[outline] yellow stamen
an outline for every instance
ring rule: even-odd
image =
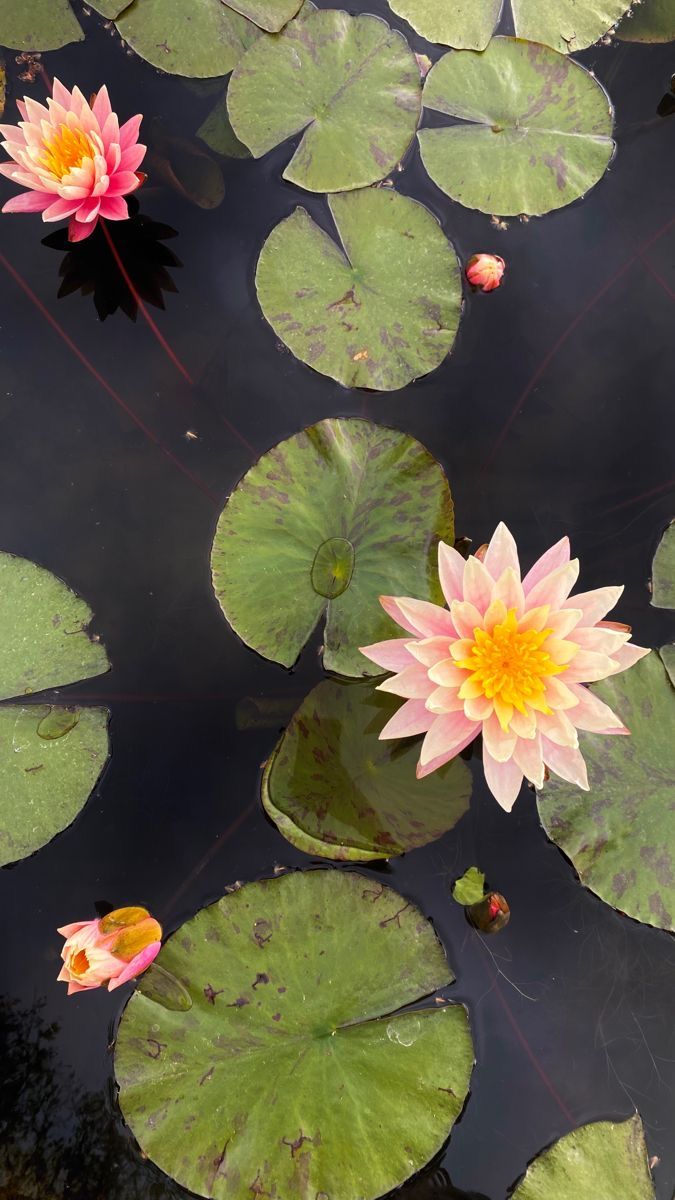
[[[569,664],[562,665],[555,662],[542,646],[553,631],[550,627],[539,631],[528,629],[521,631],[515,609],[511,607],[503,621],[495,625],[490,633],[479,627],[474,628],[474,641],[468,654],[456,662],[456,666],[470,672],[459,692],[460,699],[478,698],[481,694],[494,701],[495,712],[504,731],[508,731],[514,708],[525,715],[528,705],[539,712],[548,713],[552,712],[545,700],[545,679],[565,671]]]
[[[81,977],[86,973],[89,968],[89,963],[87,954],[85,950],[80,950],[72,957],[69,966],[72,974]]]
[[[62,179],[75,169],[80,167],[84,159],[88,157],[93,157],[95,152],[91,142],[81,128],[73,129],[62,123],[52,137],[44,142],[44,151],[40,159],[41,164],[57,178]]]

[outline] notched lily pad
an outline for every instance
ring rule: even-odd
[[[282,341],[305,363],[347,386],[386,391],[398,389],[439,366],[455,340],[461,312],[461,279],[455,251],[431,213],[420,204],[385,187],[329,196],[327,201],[342,245],[338,246],[301,207],[275,227],[263,247],[256,271],[256,288],[263,314]]]
[[[675,691],[660,656],[655,651],[628,670],[591,687],[591,691],[618,713],[631,733],[627,736],[580,735],[580,747],[588,766],[589,794],[561,781],[551,779],[538,794],[539,813],[547,834],[569,856],[583,883],[613,907],[644,923],[675,931],[675,737]]]
[[[654,607],[668,609],[675,609],[675,521],[673,521],[665,531],[655,554],[652,567],[652,591],[651,602]]]
[[[330,1196],[332,1200],[372,1200],[400,1184],[439,1150],[463,1107],[474,1057],[466,1012],[461,1005],[437,1005],[401,1014],[401,1007],[423,999],[453,980],[443,949],[423,914],[396,892],[357,873],[317,869],[247,885],[200,912],[166,942],[157,961],[188,990],[193,1006],[186,1012],[168,1011],[136,990],[125,1008],[119,1028],[114,1061],[122,1111],[144,1153],[187,1189],[216,1200],[251,1200],[251,1196]]]
[[[139,56],[165,72],[195,78],[207,78],[228,74],[250,46],[260,35],[260,29],[243,14],[244,5],[227,5],[219,0],[134,0],[117,19],[118,32]]]
[[[441,467],[418,441],[403,433],[357,418],[324,420],[282,442],[262,456],[235,488],[219,519],[212,550],[213,583],[220,606],[236,633],[257,652],[290,668],[325,613],[324,660],[325,669],[356,677],[378,672],[357,648],[395,634],[397,628],[382,610],[377,598],[383,593],[410,594],[442,604],[436,561],[438,539],[453,542],[453,508],[448,482]],[[344,550],[331,567],[324,546],[337,540]],[[353,558],[344,554],[345,541],[353,548]]]
[[[524,1177],[512,1193],[512,1200],[584,1200],[591,1197],[596,1200],[654,1200],[655,1194],[648,1163],[647,1151],[641,1119],[637,1113],[627,1121],[616,1123],[605,1121],[583,1125],[564,1136],[543,1152],[531,1163]]]
[[[395,13],[406,20],[419,35],[430,41],[462,49],[484,50],[487,45],[498,23],[502,8],[502,0],[389,0],[390,6]]]
[[[465,206],[496,215],[539,215],[561,207],[582,196],[601,179],[613,155],[612,112],[608,97],[597,81],[577,63],[545,46],[506,37],[497,37],[482,53],[452,52],[437,61],[427,77],[423,99],[425,107],[462,120],[460,124],[419,130],[418,136],[422,158],[429,175],[442,191]]]
[[[630,42],[663,43],[675,40],[675,0],[643,0],[640,4],[636,4],[619,26],[616,34],[620,40]]]
[[[391,698],[375,691],[372,684],[350,684],[329,680],[319,683],[301,704],[265,766],[262,783],[262,800],[268,814],[288,841],[305,852],[334,860],[365,861],[393,857],[431,842],[453,828],[468,809],[471,790],[471,772],[460,758],[423,780],[415,779],[415,765],[420,748],[409,742],[397,743],[379,740],[379,731],[396,706]]]
[[[233,131],[257,159],[295,134],[303,132],[302,140],[285,170],[283,177],[310,191],[333,192],[363,187],[387,177],[406,151],[415,133],[421,110],[421,80],[416,61],[404,38],[379,18],[370,15],[352,16],[341,10],[314,11],[289,25],[277,39],[261,39],[252,47],[231,76],[227,102]]]

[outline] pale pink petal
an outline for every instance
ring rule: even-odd
[[[483,695],[478,697],[468,699],[464,701],[464,710],[469,720],[482,722],[487,720],[492,714],[494,710],[494,701]]]
[[[603,627],[580,627],[575,630],[573,641],[578,644],[580,648],[593,651],[614,657],[620,649],[630,638],[630,632],[613,630]]]
[[[518,767],[530,782],[536,787],[541,788],[544,782],[544,764],[542,756],[541,739],[537,736],[530,739],[518,738],[513,754],[513,758]]]
[[[100,216],[108,220],[123,220],[127,219],[129,215],[127,203],[122,197],[112,196],[107,195],[102,198],[100,208]]]
[[[451,658],[446,658],[428,669],[429,679],[434,683],[440,686],[451,688],[461,687],[464,682],[469,678],[469,673],[462,668],[457,667]]]
[[[127,963],[121,973],[110,980],[108,987],[110,992],[138,975],[148,967],[156,957],[161,948],[161,941],[151,943]]]
[[[514,608],[518,617],[522,614],[525,604],[525,597],[519,574],[511,567],[507,567],[499,578],[495,585],[493,594],[495,599],[502,600],[507,610]]]
[[[571,715],[571,719],[577,728],[591,732],[606,734],[612,733],[625,734],[629,732],[613,710],[588,689],[579,684],[572,684],[570,688],[577,699],[577,703]]]
[[[563,607],[581,609],[583,614],[583,622],[584,626],[596,624],[600,620],[616,605],[624,590],[623,586],[607,586],[583,593],[574,594],[565,601]]]
[[[49,112],[48,108],[27,95],[24,99],[26,118],[31,124],[39,126],[43,119],[49,121]]]
[[[560,746],[576,747],[578,743],[578,737],[576,727],[563,711],[557,711],[550,714],[539,713],[537,722],[538,730],[547,740]]]
[[[450,611],[453,623],[457,633],[462,638],[473,638],[475,629],[483,627],[483,614],[471,603],[467,601],[456,600],[452,602]]]
[[[397,674],[385,680],[379,685],[377,690],[405,698],[415,699],[427,697],[433,689],[426,668],[421,664],[415,663]]]
[[[558,542],[548,549],[535,563],[523,580],[524,591],[527,596],[534,586],[552,572],[569,562],[570,556],[570,547],[569,538],[565,536]]]
[[[121,157],[121,149],[119,145],[120,132],[118,119],[115,113],[111,112],[101,126],[101,140],[107,156],[109,150],[114,146],[116,151],[115,156],[116,165],[118,165]]]
[[[52,96],[54,101],[63,107],[66,111],[70,110],[72,102],[71,93],[59,80],[55,78],[52,85]]]
[[[547,626],[550,609],[550,605],[546,605],[528,609],[519,619],[518,623],[519,631],[524,632],[532,630],[540,632]]]
[[[406,637],[397,639],[390,639],[360,648],[360,652],[370,660],[387,671],[399,672],[411,665],[413,660],[407,647],[410,643]]]
[[[591,651],[579,650],[565,672],[566,684],[595,682],[603,679],[624,669],[619,663],[619,656],[627,647],[622,647],[620,651],[612,657]]]
[[[438,563],[440,584],[447,603],[450,607],[452,601],[463,596],[463,580],[465,560],[458,551],[440,540],[438,547]]]
[[[464,568],[463,585],[463,595],[465,600],[475,605],[481,614],[485,613],[492,599],[494,584],[492,577],[482,562],[472,554],[466,561]]]
[[[578,748],[562,747],[542,737],[542,754],[546,766],[561,778],[587,791],[589,790],[586,765],[582,755]]]
[[[531,739],[535,737],[537,728],[537,712],[528,709],[527,713],[523,714],[514,709],[510,722],[510,727],[515,734],[521,739]]]
[[[475,736],[479,729],[479,724],[468,721],[462,710],[450,713],[436,716],[427,733],[422,744],[419,763],[420,768],[424,768],[434,759],[442,755],[452,757]]]
[[[106,166],[108,174],[112,176],[120,171],[121,153],[119,145],[116,141],[107,145],[106,154]]]
[[[484,743],[493,759],[498,762],[504,762],[511,758],[517,739],[515,733],[503,731],[497,716],[493,713],[484,723],[482,730]]]
[[[447,636],[437,636],[424,639],[406,642],[409,653],[416,660],[428,668],[449,657],[449,640]]]
[[[550,635],[545,641],[542,646],[542,650],[546,651],[557,665],[561,665],[566,666],[574,660],[581,651],[576,641],[560,639]]]
[[[650,649],[641,647],[632,643],[628,643],[622,647],[612,655],[612,660],[616,664],[608,674],[613,675],[623,671],[631,667],[638,661],[650,653]]]
[[[541,628],[545,626],[551,629],[554,634],[557,638],[564,639],[577,627],[583,616],[582,610],[573,608],[567,609],[564,608],[550,613]]]
[[[579,559],[573,559],[541,579],[533,586],[527,594],[528,607],[534,607],[548,604],[553,611],[562,607],[578,577],[579,571]],[[580,607],[576,603],[573,607]]]
[[[426,706],[429,712],[433,714],[439,714],[460,711],[465,712],[465,705],[463,700],[459,698],[457,691],[446,687],[439,687],[430,693],[426,700]]]
[[[67,991],[68,996],[81,992],[94,989],[93,988],[101,986],[100,984],[96,984],[85,986],[70,980]]]
[[[497,801],[507,812],[511,811],[520,791],[523,779],[523,773],[513,757],[505,762],[498,762],[491,756],[484,742],[483,749],[483,763],[485,776],[488,787]]]
[[[142,119],[142,115],[138,114],[128,120],[121,126],[119,142],[122,152],[133,146],[137,141]]]
[[[383,609],[392,620],[401,627],[417,637],[419,636],[419,631],[416,626],[403,612],[400,607],[399,598],[391,596],[380,596],[379,601]]]
[[[566,685],[559,676],[548,676],[544,682],[545,691],[544,693],[546,702],[551,708],[559,710],[567,710],[575,707],[578,703],[576,695],[571,688]],[[574,720],[574,714],[571,719]]]
[[[99,925],[97,919],[87,921],[75,922],[58,928],[56,931],[66,939],[72,936],[76,933],[86,928]]]
[[[412,736],[427,732],[434,719],[434,715],[427,710],[424,700],[407,700],[397,711],[384,726],[379,735],[379,740],[385,740]]]
[[[520,566],[516,544],[514,538],[505,524],[500,522],[491,539],[483,560],[485,566],[494,580],[498,580],[505,570],[512,569],[520,581]]]
[[[30,191],[10,198],[3,206],[1,211],[4,213],[29,213],[42,211],[53,201],[53,195],[49,193]]]
[[[476,731],[469,733],[459,744],[452,747],[428,762],[424,765],[418,763],[416,770],[417,779],[421,779],[427,776],[458,756],[476,737],[477,727]]]
[[[77,218],[79,222],[84,223],[95,222],[98,217],[100,206],[100,200],[94,197],[90,197],[82,202],[77,213]]]

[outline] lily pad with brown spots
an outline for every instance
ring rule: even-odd
[[[641,922],[675,932],[675,692],[660,655],[654,651],[628,670],[590,688],[621,717],[631,736],[609,736],[587,733],[580,735],[580,747],[588,765],[589,793],[561,781],[550,780],[538,794],[539,813],[546,832],[571,860],[583,883],[609,904]]]
[[[256,273],[256,288],[262,311],[275,332],[300,360],[347,386],[384,391],[400,389],[439,366],[452,347],[459,325],[462,299],[461,278],[455,252],[435,218],[424,206],[385,187],[329,196],[328,204],[340,241],[340,246],[301,207],[275,227],[262,249]]]
[[[460,120],[458,124],[421,130],[418,135],[423,163],[436,185],[450,197],[471,208],[496,215],[539,215],[564,206],[584,195],[601,179],[613,155],[612,110],[608,97],[596,79],[574,61],[545,46],[507,37],[494,38],[483,53],[451,52],[437,62],[427,76],[423,98],[425,107]]]
[[[234,489],[219,519],[212,550],[213,586],[224,614],[242,640],[265,657],[291,667],[321,618],[326,615],[323,660],[327,670],[356,677],[379,673],[360,652],[358,647],[396,634],[397,627],[383,611],[377,598],[383,593],[408,594],[442,604],[436,561],[438,540],[453,541],[453,504],[444,470],[421,444],[404,433],[357,418],[324,420],[283,441],[262,456]]]
[[[512,1193],[512,1200],[617,1200],[652,1200],[655,1196],[641,1118],[637,1113],[625,1121],[616,1123],[607,1121],[585,1124],[565,1135],[544,1151],[530,1164],[524,1177]]]
[[[121,1110],[144,1154],[191,1192],[219,1200],[248,1200],[257,1196],[374,1200],[403,1182],[440,1150],[464,1104],[474,1059],[466,1011],[461,1005],[430,1003],[407,1013],[399,1010],[446,987],[453,978],[441,945],[426,917],[402,896],[381,883],[353,872],[323,869],[248,884],[201,911],[168,939],[156,961],[190,993],[188,1011],[174,1011],[136,991],[123,1011],[114,1058]]]
[[[262,800],[268,814],[290,843],[307,853],[341,861],[366,861],[392,857],[432,842],[454,827],[468,809],[471,789],[471,773],[459,757],[424,780],[416,780],[415,769],[420,747],[414,743],[379,741],[379,731],[396,706],[391,697],[374,690],[373,684],[358,684],[329,680],[319,683],[298,708],[265,767],[262,782]]]

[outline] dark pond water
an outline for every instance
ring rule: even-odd
[[[94,903],[146,903],[170,931],[231,883],[307,862],[264,818],[258,799],[259,769],[280,727],[238,729],[237,708],[249,697],[295,705],[321,675],[316,640],[290,674],[247,651],[222,618],[209,583],[209,549],[223,500],[260,451],[322,416],[364,413],[414,434],[444,463],[455,495],[458,532],[484,542],[500,518],[508,521],[527,561],[567,531],[582,562],[582,586],[626,582],[621,611],[639,643],[657,645],[672,635],[667,614],[650,608],[645,584],[658,535],[673,513],[673,380],[675,376],[675,119],[655,116],[675,65],[674,47],[598,47],[579,56],[607,86],[616,105],[619,149],[608,175],[586,200],[545,218],[495,231],[487,219],[447,200],[423,174],[415,151],[398,183],[436,213],[461,256],[492,249],[509,260],[508,283],[491,297],[470,297],[454,352],[434,374],[394,395],[353,394],[306,368],[280,346],[258,310],[251,281],[257,254],[269,230],[300,201],[325,225],[326,204],[279,179],[288,152],[284,146],[260,162],[221,160],[227,190],[220,208],[204,212],[152,178],[139,196],[142,215],[175,229],[165,311],[152,310],[183,374],[140,318],[134,323],[119,309],[102,323],[91,298],[94,270],[99,306],[125,296],[113,263],[88,245],[75,260],[49,245],[38,216],[0,219],[0,547],[50,567],[89,601],[114,669],[66,694],[110,707],[113,754],[99,786],[75,824],[36,855],[0,873],[6,1076],[1,1098],[3,1200],[151,1200],[187,1195],[140,1155],[116,1111],[109,1044],[125,996],[103,992],[72,1000],[58,982],[59,924],[92,914]],[[524,791],[512,816],[502,813],[477,775],[471,810],[452,834],[377,871],[432,917],[458,976],[453,995],[469,1005],[478,1059],[469,1103],[442,1158],[400,1193],[407,1199],[470,1194],[501,1200],[535,1152],[580,1122],[641,1112],[655,1169],[658,1200],[671,1200],[675,1184],[675,946],[670,936],[624,919],[579,886],[572,868],[540,830],[531,793]],[[129,55],[92,15],[86,42],[44,56],[47,71],[88,92],[108,81],[118,112],[160,119],[165,130],[192,137],[213,100]],[[449,897],[449,881],[476,862],[511,902],[512,922],[500,936],[481,942]],[[144,259],[146,285],[161,255],[136,228],[120,246],[130,268]],[[17,94],[45,95],[40,79],[25,88],[9,53],[9,121]],[[57,299],[63,271],[84,289]],[[2,200],[14,190],[0,180]]]

